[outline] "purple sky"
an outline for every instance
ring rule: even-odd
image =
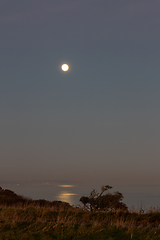
[[[0,156],[1,161],[0,180],[52,180],[61,179],[65,181],[86,182],[97,182],[101,184],[158,184],[160,180],[159,172],[160,166],[160,152],[159,148],[160,136],[160,130],[159,126],[160,120],[160,72],[159,68],[160,50],[159,44],[160,40],[160,2],[156,0],[113,1],[103,0],[83,0],[79,1],[71,0],[36,0],[32,1],[10,0],[0,0],[0,27],[1,31],[0,44],[0,106],[1,112],[0,125],[1,129],[0,142],[1,147]],[[64,74],[60,69],[62,62],[67,62],[70,66],[70,71]]]

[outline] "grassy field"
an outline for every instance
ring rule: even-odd
[[[160,239],[160,209],[154,209],[145,213],[133,211],[114,211],[104,212],[100,211],[92,212],[83,208],[71,206],[67,203],[56,201],[50,202],[43,200],[29,200],[15,194],[11,191],[6,191],[1,189],[0,194],[0,240],[9,240],[16,239],[27,240],[38,239],[36,240],[45,239],[55,239],[59,240],[64,239],[80,239],[87,240],[92,239],[99,240],[103,239],[108,240],[119,240],[121,239],[126,240],[130,239],[141,240],[147,239],[152,240]]]
[[[134,240],[143,239],[160,239],[160,212],[157,211],[144,214],[133,212],[124,213],[120,212],[111,212],[107,213],[99,212],[87,212],[79,208],[72,208],[64,209],[66,208],[31,206],[16,207],[0,206],[0,239],[6,239],[10,240],[15,239],[106,239],[110,240],[117,239],[136,239]]]

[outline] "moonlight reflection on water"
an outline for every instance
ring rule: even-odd
[[[76,186],[74,185],[59,185],[59,187],[67,188],[71,188]]]
[[[78,194],[68,191],[60,191],[58,195],[55,197],[61,201],[67,202],[71,204],[72,206],[75,202],[74,196],[77,196]],[[60,185],[58,186],[65,189],[68,188],[73,188],[76,186],[74,185]]]
[[[43,182],[31,182],[25,181],[27,182],[0,182],[0,186],[5,189],[9,189],[13,191],[17,194],[34,199],[43,199],[51,201],[58,200],[67,202],[73,205],[82,205],[79,201],[80,197],[85,196],[89,196],[91,191],[95,188],[99,193],[102,185],[86,185],[88,184],[80,185],[73,185],[66,183],[57,183],[49,181]],[[114,185],[114,190],[122,193],[124,197],[123,201],[130,209],[134,204],[135,209],[139,209],[142,204],[148,208],[152,206],[156,207],[159,206],[160,208],[159,198],[160,200],[160,185]]]
[[[73,205],[75,201],[74,200],[74,196],[77,196],[78,194],[65,191],[61,191],[57,196],[57,200],[58,199],[61,201],[67,202],[71,204],[72,205]]]

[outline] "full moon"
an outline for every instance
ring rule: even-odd
[[[66,71],[65,72],[69,70],[69,65],[67,64],[63,64],[61,67],[62,71]]]

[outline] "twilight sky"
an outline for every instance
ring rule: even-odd
[[[160,0],[154,0],[97,0],[26,0],[0,0],[0,7],[0,132],[0,180],[59,180],[89,183],[111,184],[159,184],[160,180],[159,170],[160,166],[160,72]],[[69,63],[70,69],[66,74],[60,68],[63,62]]]

